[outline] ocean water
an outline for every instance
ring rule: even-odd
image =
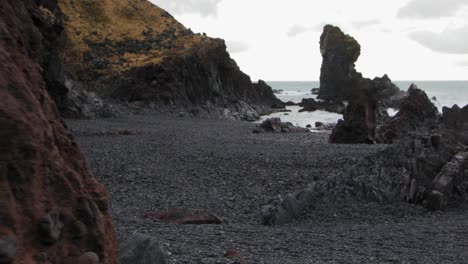
[[[468,104],[468,81],[393,81],[399,88],[406,91],[413,82],[421,89],[424,90],[440,112],[443,106],[447,106],[452,107],[455,103],[462,107]],[[280,117],[282,121],[289,122],[304,127],[309,124],[314,127],[315,122],[319,121],[325,123],[332,123],[343,117],[342,115],[321,111],[298,113],[299,107],[293,106],[287,108],[292,112],[284,113],[277,113],[267,116],[263,116],[259,122],[271,117]],[[290,101],[298,103],[304,98],[315,98],[316,96],[311,94],[311,89],[319,87],[319,81],[297,82],[287,82],[269,81],[268,84],[274,89],[284,91],[280,94],[275,94],[279,99],[285,102]],[[392,116],[397,111],[388,110]]]

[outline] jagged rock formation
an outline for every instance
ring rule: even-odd
[[[341,101],[346,100],[352,94],[352,90],[356,87],[357,83],[363,76],[355,70],[355,63],[360,55],[361,49],[360,45],[353,37],[346,35],[337,27],[326,25],[320,38],[320,49],[323,59],[320,78],[320,85],[318,97],[320,99],[331,101]]]
[[[375,127],[387,116],[385,108],[391,107],[398,108],[405,93],[400,91],[397,86],[393,84],[388,76],[378,77],[371,80],[367,78],[363,78],[361,73],[357,72],[355,68],[355,63],[360,55],[360,44],[352,37],[343,33],[338,27],[326,25],[320,39],[320,49],[323,59],[321,70],[319,94],[318,98],[326,101],[321,103],[325,105],[341,103],[346,100],[349,103],[344,114],[344,120],[339,121],[329,140],[332,143],[370,143],[374,142]],[[312,110],[316,108],[312,106]]]
[[[108,0],[104,1],[92,0],[75,1],[69,0],[59,0],[59,9],[48,9],[49,19],[58,21],[64,27],[64,33],[57,43],[58,52],[52,56],[54,67],[48,67],[50,90],[63,114],[67,116],[94,116],[111,115],[116,110],[104,102],[120,105],[144,106],[161,110],[173,109],[177,112],[183,111],[200,116],[216,116],[235,119],[247,119],[269,110],[270,106],[280,101],[263,85],[253,85],[249,77],[243,73],[227,53],[224,41],[193,33],[175,20],[170,14],[145,0]]]
[[[305,209],[316,203],[330,202],[335,203],[357,202],[363,200],[367,202],[386,203],[407,202],[421,205],[430,210],[444,210],[449,207],[468,202],[468,145],[463,140],[463,135],[468,134],[468,122],[464,122],[464,129],[455,134],[453,130],[444,128],[433,131],[422,132],[403,138],[388,148],[376,154],[362,159],[357,163],[338,173],[330,175],[323,181],[311,183],[308,187],[280,198],[279,200],[262,208],[262,223],[266,225],[279,225],[287,223],[300,216]]]
[[[326,25],[320,38],[320,49],[323,59],[321,68],[320,83],[320,87],[318,93],[318,98],[323,100],[339,102],[346,101],[361,91],[367,89],[372,89],[376,94],[378,100],[383,100],[391,102],[392,97],[397,95],[400,91],[397,86],[393,84],[386,74],[380,78],[369,79],[363,78],[362,74],[356,71],[355,64],[360,55],[361,47],[359,43],[352,37],[342,32],[340,28],[330,25]]]
[[[268,118],[255,128],[253,132],[256,133],[299,133],[307,132],[310,130],[299,127],[294,126],[292,123],[288,122],[282,122],[280,118]]]
[[[406,136],[409,133],[419,129],[431,130],[437,127],[439,114],[437,109],[426,95],[424,91],[418,89],[416,85],[412,84],[408,90],[408,96],[402,101],[400,109],[398,113],[377,130],[377,142],[382,143],[391,143],[396,139]]]
[[[42,70],[47,68],[48,60],[53,54],[55,39],[60,33],[60,27],[56,27],[48,10],[53,10],[57,4],[55,0],[41,1],[26,1],[6,0],[0,2],[0,97],[2,101],[0,107],[0,262],[20,264],[33,263],[101,263],[112,264],[116,263],[117,245],[107,201],[107,194],[105,190],[90,173],[86,166],[85,161],[72,135],[61,120],[55,104],[47,92]]]

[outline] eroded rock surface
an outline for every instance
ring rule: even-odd
[[[116,263],[116,252],[117,248],[114,229],[108,208],[106,191],[90,173],[86,166],[85,161],[72,135],[67,129],[61,119],[56,106],[47,92],[42,70],[46,67],[46,60],[54,47],[49,46],[59,34],[60,28],[52,18],[57,3],[53,1],[8,1],[1,1],[0,8],[0,96],[2,102],[0,106],[0,249],[0,262],[21,264],[32,263],[66,263],[71,259],[77,259],[86,252],[93,252],[98,256],[101,263],[111,264]],[[77,222],[82,222],[80,234],[75,227]],[[84,215],[81,208],[87,208]]]
[[[271,105],[280,102],[273,94],[272,90],[263,82],[254,85],[248,76],[242,72],[226,50],[225,40],[210,38],[200,34],[195,34],[178,22],[168,13],[148,1],[111,0],[107,1],[89,0],[84,1],[58,0],[58,7],[51,8],[46,5],[42,6],[49,20],[57,20],[63,29],[60,39],[54,42],[56,48],[50,59],[49,67],[45,68],[50,91],[57,104],[62,115],[69,117],[109,117],[121,112],[155,110],[170,113],[185,112],[189,115],[196,116],[249,120],[269,111]]]

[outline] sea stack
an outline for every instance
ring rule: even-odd
[[[352,37],[343,33],[340,28],[330,25],[326,25],[320,38],[320,49],[323,59],[321,70],[319,94],[317,98],[325,100],[325,104],[335,104],[344,102],[348,102],[348,106],[344,112],[344,120],[340,120],[330,136],[329,143],[373,143],[375,140],[375,131],[382,117],[387,116],[385,108],[390,106],[398,108],[403,93],[391,81],[387,74],[380,78],[369,79],[363,77],[361,73],[357,72],[355,68],[355,63],[360,55],[361,47],[357,41]]]
[[[347,99],[352,93],[362,75],[355,70],[355,63],[360,55],[361,47],[357,41],[352,37],[343,33],[340,28],[330,25],[326,25],[320,38],[320,51],[323,58],[321,69],[320,82],[320,86],[317,98],[330,101],[342,101]]]

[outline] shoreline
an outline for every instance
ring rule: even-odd
[[[350,200],[347,204],[323,203],[312,205],[300,219],[281,227],[261,226],[261,207],[283,195],[304,187],[312,181],[322,179],[363,157],[384,149],[386,145],[332,145],[327,143],[328,133],[252,134],[255,123],[170,116],[157,114],[93,120],[66,120],[84,153],[88,164],[96,178],[104,184],[109,193],[110,206],[119,241],[136,231],[158,237],[170,263],[235,263],[223,256],[227,250],[235,250],[249,263],[283,263],[338,262],[407,262],[422,261],[428,263],[465,261],[463,238],[466,233],[468,212],[462,208],[442,214],[428,212],[419,207],[406,204],[384,205]],[[179,225],[165,224],[144,218],[142,214],[170,208],[204,209],[226,220],[224,225]],[[135,135],[110,135],[102,132],[123,129],[140,131]]]

